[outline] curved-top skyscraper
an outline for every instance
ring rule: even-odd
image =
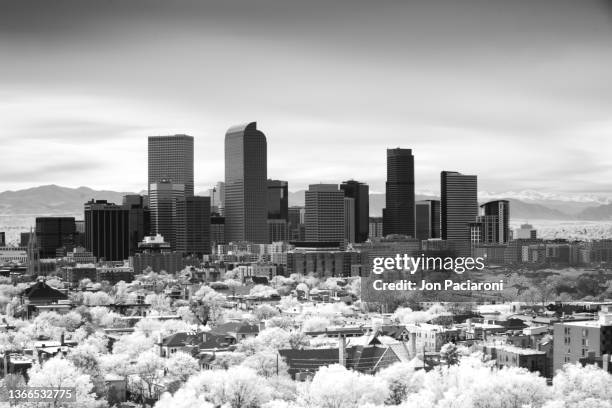
[[[266,243],[268,239],[267,216],[267,143],[265,135],[257,129],[256,121],[247,124],[232,126],[225,134],[225,236],[226,242],[248,241],[256,243]]]
[[[383,210],[383,235],[397,234],[415,237],[415,199],[414,176],[414,157],[411,149],[394,148],[396,149],[387,149],[387,171],[386,194],[386,206]]]

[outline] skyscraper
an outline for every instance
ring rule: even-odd
[[[226,242],[248,241],[256,243],[268,243],[267,208],[267,144],[265,135],[257,129],[256,121],[247,124],[230,127],[225,136],[225,234]]]
[[[387,149],[387,171],[386,194],[386,206],[383,210],[383,235],[398,234],[415,237],[415,204],[414,181],[414,157],[411,149],[394,148],[396,149]]]
[[[202,255],[203,254],[210,254],[210,225],[211,221],[210,208],[210,197],[200,196],[194,196],[190,197],[181,197],[176,200],[176,214],[174,224],[175,230],[176,250],[188,254]]]
[[[281,219],[288,220],[288,185],[287,181],[267,179],[267,203],[268,219]]]
[[[85,204],[84,208],[85,228],[85,238],[86,248],[93,253],[95,257],[103,259],[107,261],[121,261],[129,258],[130,240],[129,209],[123,206],[117,205],[113,203],[109,203],[105,200],[91,200]]]
[[[174,135],[172,136],[150,136],[148,139],[148,182],[149,190],[151,184],[157,183],[163,180],[169,180],[176,184],[180,184],[184,185],[185,196],[189,197],[194,195],[194,137],[186,135]]]
[[[267,207],[268,217],[267,221],[268,225],[269,242],[288,241],[288,185],[287,181],[277,180],[273,180],[267,179]]]
[[[56,258],[56,250],[63,247],[70,251],[74,245],[74,237],[76,230],[75,221],[75,217],[37,217],[35,231],[39,250],[40,258]]]
[[[130,251],[130,255],[133,255],[138,250],[138,244],[142,241],[144,237],[150,235],[151,231],[151,215],[144,196],[140,195],[125,195],[123,199],[122,205],[129,210],[129,221]]]
[[[225,187],[225,183],[220,181],[216,183],[215,188],[209,189],[209,195],[211,198],[211,213],[216,213],[220,215],[224,215],[224,205]]]
[[[149,198],[151,215],[151,228],[153,234],[159,234],[163,236],[165,241],[169,243],[174,250],[176,247],[175,227],[176,221],[176,204],[177,200],[185,198],[184,185],[174,183],[167,179],[163,179],[158,182],[150,184],[149,188],[150,194]]]
[[[464,175],[457,172],[441,171],[441,238],[448,241],[450,246],[457,251],[458,256],[470,256],[471,252],[470,245],[470,224],[473,223],[478,213],[477,188],[477,175]]]
[[[344,238],[346,242],[351,243],[355,243],[355,222],[355,199],[351,197],[346,197],[345,195],[344,200]]]
[[[495,200],[481,205],[481,216],[478,217],[478,221],[485,223],[485,243],[506,244],[509,242],[510,231],[509,226],[509,201],[505,200]]]
[[[354,199],[354,224],[355,242],[359,243],[364,242],[368,239],[369,231],[369,188],[367,184],[352,180],[343,182],[339,187],[344,191],[345,197],[349,197]]]
[[[344,192],[338,189],[338,186],[334,184],[314,184],[309,186],[305,194],[305,215],[306,241],[323,242],[344,242]]]
[[[289,222],[288,229],[288,239],[291,241],[305,241],[305,227],[304,223],[305,209],[303,206],[293,206],[288,208],[288,218]]]
[[[422,240],[440,238],[440,200],[422,200],[415,203],[416,213],[415,221],[416,229],[416,238]]]

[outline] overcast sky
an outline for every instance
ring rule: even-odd
[[[195,136],[195,191],[202,191],[223,178],[223,139],[228,126],[255,120],[268,139],[268,177],[288,180],[291,191],[315,182],[339,182],[350,177],[370,184],[373,191],[384,191],[386,148],[399,146],[414,149],[417,191],[438,193],[440,170],[452,170],[479,175],[479,189],[497,192],[528,189],[558,193],[612,193],[612,8],[609,3],[584,0],[383,1],[359,0],[225,0],[221,1],[135,0],[0,0],[0,190],[24,188],[46,184],[137,192],[146,188],[146,148],[148,135],[186,133]]]

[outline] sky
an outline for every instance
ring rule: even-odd
[[[369,183],[373,192],[384,192],[387,148],[413,148],[417,192],[438,194],[441,169],[478,175],[479,190],[495,192],[533,190],[550,194],[612,194],[612,3],[586,0],[434,0],[424,1],[306,0],[170,0],[0,0],[0,192],[49,184],[121,191],[141,191],[147,187],[147,136],[182,133],[195,136],[195,192],[206,190],[224,177],[223,144],[225,131],[234,124],[255,121],[268,138],[268,177],[286,180],[294,191],[319,182],[337,183],[350,178]]]

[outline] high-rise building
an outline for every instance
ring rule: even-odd
[[[85,228],[85,238],[86,248],[93,253],[94,256],[105,261],[121,261],[129,258],[130,238],[129,210],[123,206],[109,203],[105,200],[91,200],[85,204],[84,208]]]
[[[356,207],[354,198],[344,196],[344,240],[349,243],[355,243],[355,222],[355,207]]]
[[[386,236],[392,234],[407,235],[405,236],[415,237],[415,203],[414,180],[414,157],[411,149],[394,148],[396,149],[387,149],[387,171],[386,194],[386,206],[383,210],[383,234]]]
[[[214,246],[226,243],[225,236],[225,217],[215,214],[211,215],[211,246]]]
[[[343,182],[339,187],[344,191],[345,197],[349,197],[354,199],[354,216],[353,218],[355,234],[355,242],[359,243],[364,242],[368,239],[369,229],[369,185],[353,180]]]
[[[75,221],[75,217],[37,217],[35,230],[39,251],[40,258],[56,258],[56,249],[63,248],[70,250],[74,247]]]
[[[288,208],[288,218],[289,222],[288,229],[288,239],[291,241],[305,241],[305,227],[304,222],[305,208],[302,206],[293,206]]]
[[[507,244],[510,240],[509,217],[509,201],[505,200],[495,200],[481,205],[481,216],[478,217],[477,221],[484,223],[485,243],[500,244]]]
[[[145,236],[149,236],[151,233],[151,216],[149,208],[145,205],[146,201],[145,196],[132,194],[134,195],[125,195],[123,198],[122,205],[129,210],[129,217],[130,255],[132,255],[138,250],[138,245]]]
[[[257,243],[267,243],[268,239],[267,212],[267,144],[265,135],[257,129],[256,121],[247,124],[230,127],[225,136],[225,234],[227,242],[247,241]]]
[[[281,242],[288,241],[288,225],[286,219],[269,219],[267,220],[269,239],[270,242]]]
[[[0,247],[4,247],[6,244],[6,237],[5,232],[0,232]]]
[[[287,181],[267,179],[267,203],[268,219],[281,219],[288,220],[288,185]]]
[[[422,200],[415,203],[415,211],[416,239],[423,240],[440,238],[440,200]]]
[[[190,197],[181,197],[176,200],[176,215],[174,223],[175,231],[176,247],[177,251],[187,254],[201,255],[206,254],[210,254],[211,247],[210,242],[210,224],[211,220],[210,211],[210,197],[200,196],[194,196]]]
[[[369,238],[371,239],[378,238],[382,238],[383,236],[383,222],[382,217],[370,217],[369,220]]]
[[[162,235],[166,243],[170,243],[172,248],[176,248],[175,226],[176,222],[176,201],[185,197],[184,185],[174,183],[169,180],[163,179],[156,183],[153,183],[149,186],[150,190],[149,203],[150,201],[151,223],[151,227],[152,233]]]
[[[306,241],[317,242],[344,242],[344,192],[338,189],[338,186],[334,184],[314,184],[309,186],[305,194],[305,217],[304,217],[306,232]]]
[[[220,181],[211,189],[209,189],[209,195],[211,198],[211,213],[216,213],[220,215],[224,215],[224,207],[225,187],[225,183]]]
[[[473,223],[478,213],[477,188],[477,175],[464,175],[458,172],[442,171],[441,176],[441,239],[449,241],[449,247],[455,250],[459,256],[470,256],[471,250],[470,224]]]
[[[189,197],[194,195],[194,137],[186,135],[173,135],[169,136],[150,136],[148,139],[148,184],[150,193],[150,186],[163,180],[169,180],[175,184],[180,184],[184,185],[185,196]]]

